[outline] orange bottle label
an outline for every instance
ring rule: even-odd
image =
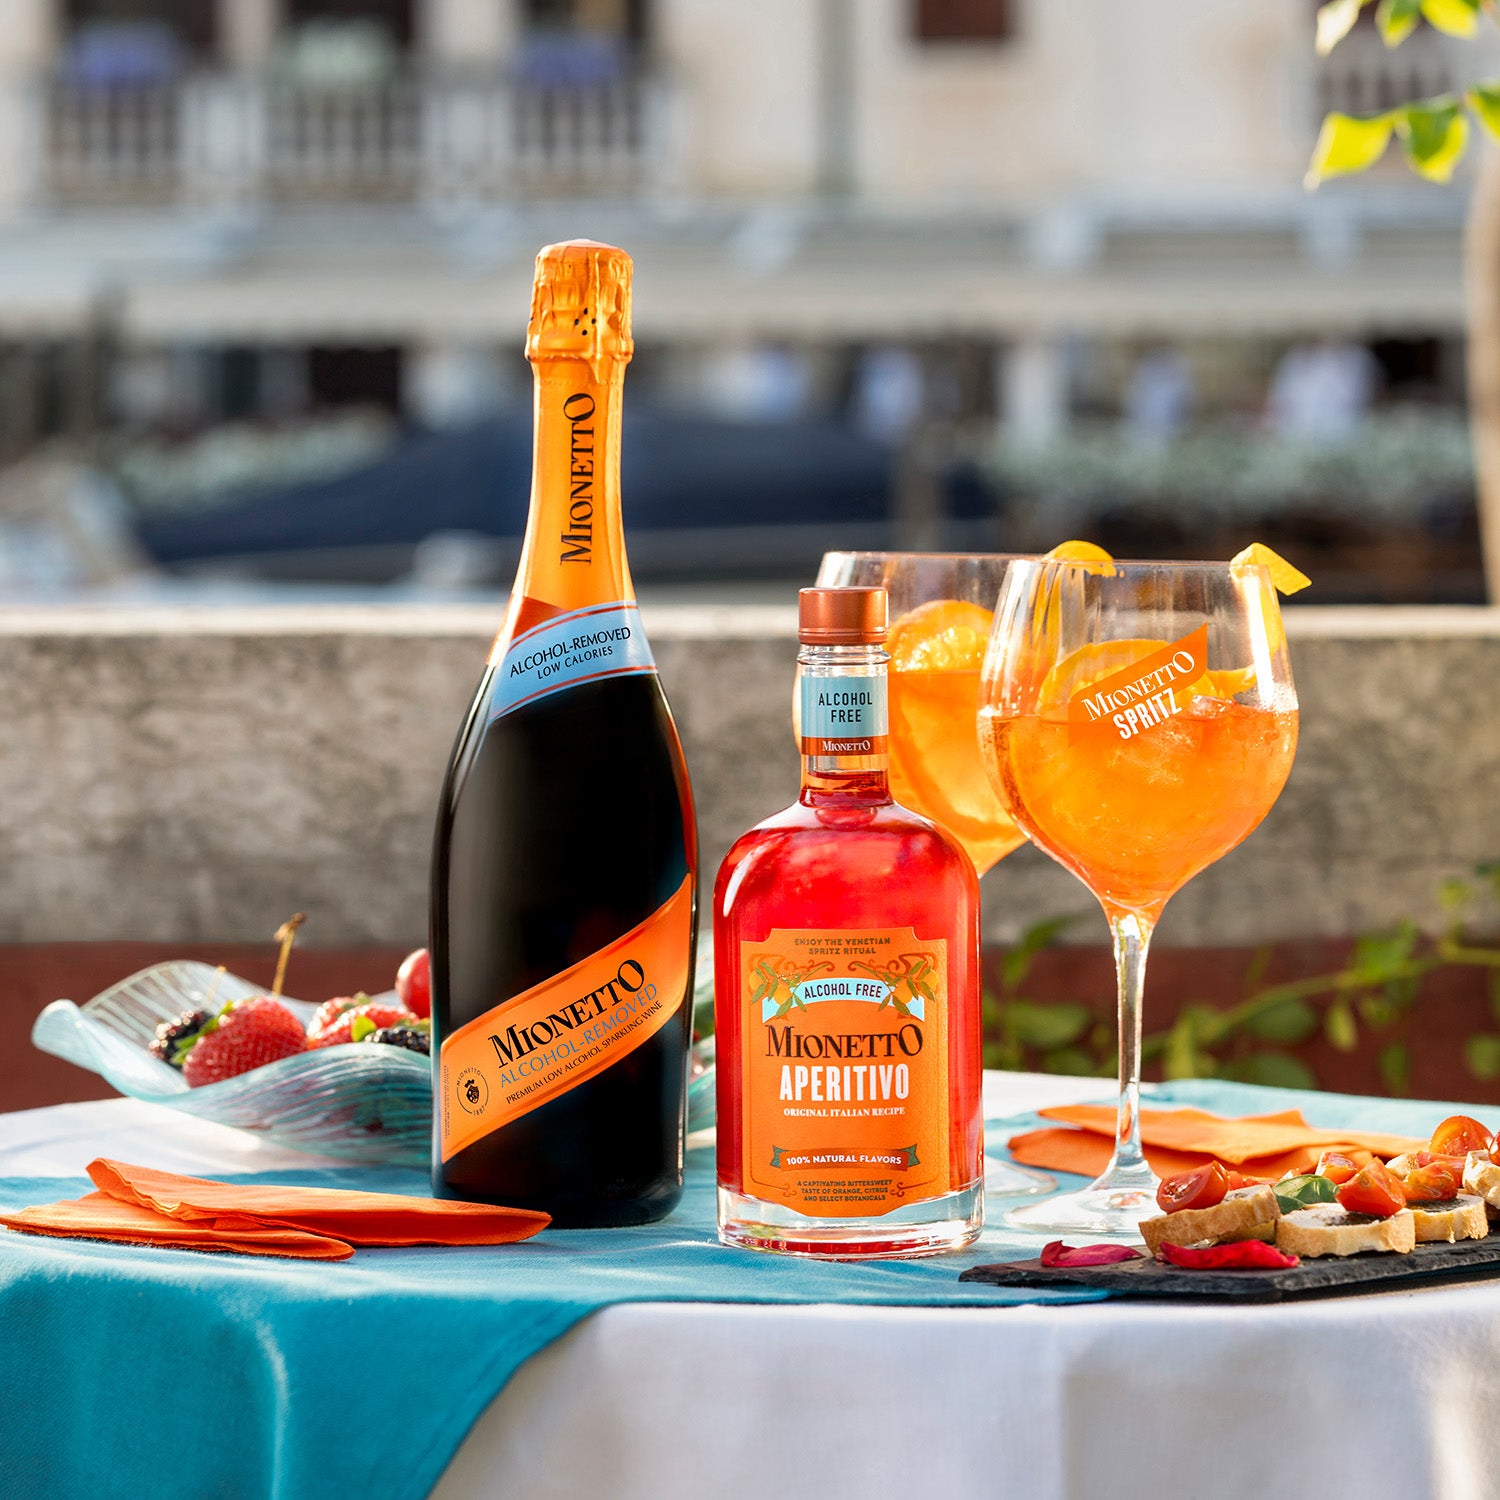
[[[835,1218],[875,1216],[953,1190],[949,1148],[948,967],[946,939],[919,939],[912,928],[828,930],[775,929],[763,943],[741,942],[743,1169],[745,1191],[813,1216]]]
[[[445,1162],[474,1142],[601,1072],[644,1043],[677,1015],[687,995],[694,907],[691,875],[659,910],[624,936],[546,982],[509,999],[444,1039],[440,1047],[439,1108],[441,1155]]]

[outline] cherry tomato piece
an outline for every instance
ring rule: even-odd
[[[1373,1159],[1370,1153],[1359,1151],[1346,1153],[1330,1151],[1322,1153],[1315,1170],[1317,1175],[1324,1176],[1336,1184],[1342,1184],[1353,1178],[1363,1166]]]
[[[1213,1161],[1195,1170],[1170,1176],[1160,1184],[1156,1196],[1157,1203],[1164,1213],[1212,1207],[1222,1202],[1231,1187],[1230,1175],[1220,1163]]]
[[[1388,1218],[1406,1207],[1406,1196],[1399,1178],[1380,1162],[1373,1160],[1360,1168],[1357,1174],[1342,1185],[1336,1193],[1337,1201],[1349,1212]]]
[[[1450,1162],[1434,1158],[1427,1163],[1414,1168],[1403,1180],[1404,1195],[1408,1203],[1431,1202],[1452,1199],[1459,1190],[1462,1180],[1462,1166],[1455,1168]]]
[[[394,987],[398,997],[408,1010],[420,1018],[430,1017],[431,1003],[430,957],[427,949],[421,948],[412,952],[405,958],[397,972]]]
[[[1446,1119],[1434,1130],[1430,1144],[1432,1154],[1462,1156],[1471,1151],[1491,1151],[1495,1139],[1482,1123],[1470,1116],[1456,1115]]]

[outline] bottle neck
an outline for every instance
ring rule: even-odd
[[[846,804],[879,805],[891,802],[888,777],[887,651],[880,645],[828,646],[802,644],[798,657],[798,733],[802,755],[801,801],[810,805]]]
[[[508,619],[511,634],[556,613],[635,599],[625,552],[620,504],[620,442],[624,361],[600,361],[596,366],[582,359],[556,358],[535,362],[535,406],[532,488],[526,532]]]

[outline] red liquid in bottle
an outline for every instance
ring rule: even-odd
[[[730,1243],[833,1257],[914,1255],[952,1248],[975,1237],[982,1219],[981,1049],[977,879],[968,856],[945,830],[891,801],[884,757],[884,650],[859,643],[805,646],[802,658],[803,785],[796,803],[741,836],[719,870],[715,891],[717,1134],[720,1233]]]

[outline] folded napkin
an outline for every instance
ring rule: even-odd
[[[99,1158],[89,1164],[87,1172],[99,1190],[78,1199],[0,1214],[0,1226],[21,1232],[151,1245],[330,1260],[348,1259],[356,1246],[489,1245],[510,1243],[535,1235],[551,1221],[547,1214],[528,1210],[362,1191],[259,1184],[230,1185]]]
[[[1142,1141],[1147,1160],[1159,1177],[1194,1169],[1214,1159],[1254,1177],[1275,1178],[1288,1171],[1311,1171],[1323,1150],[1366,1150],[1384,1158],[1426,1146],[1426,1140],[1359,1130],[1321,1130],[1310,1127],[1298,1109],[1242,1118],[1226,1118],[1195,1109],[1141,1110]],[[1113,1150],[1116,1112],[1110,1105],[1078,1105],[1042,1110],[1042,1117],[1074,1128],[1045,1127],[1013,1136],[1008,1143],[1013,1159],[1025,1164],[1093,1176],[1103,1171]]]
[[[493,1245],[519,1241],[537,1233],[551,1221],[547,1213],[497,1206],[349,1190],[261,1184],[235,1185],[200,1179],[99,1158],[89,1164],[87,1171],[97,1188],[117,1199],[134,1202],[177,1221],[196,1222],[223,1233],[268,1226],[336,1237],[351,1245],[384,1246],[439,1245]]]
[[[0,1226],[26,1233],[149,1245],[159,1247],[233,1251],[239,1253],[323,1260],[342,1260],[354,1255],[353,1247],[340,1240],[284,1228],[248,1228],[230,1235],[199,1224],[182,1223],[130,1202],[123,1202],[100,1191],[78,1199],[0,1214]]]

